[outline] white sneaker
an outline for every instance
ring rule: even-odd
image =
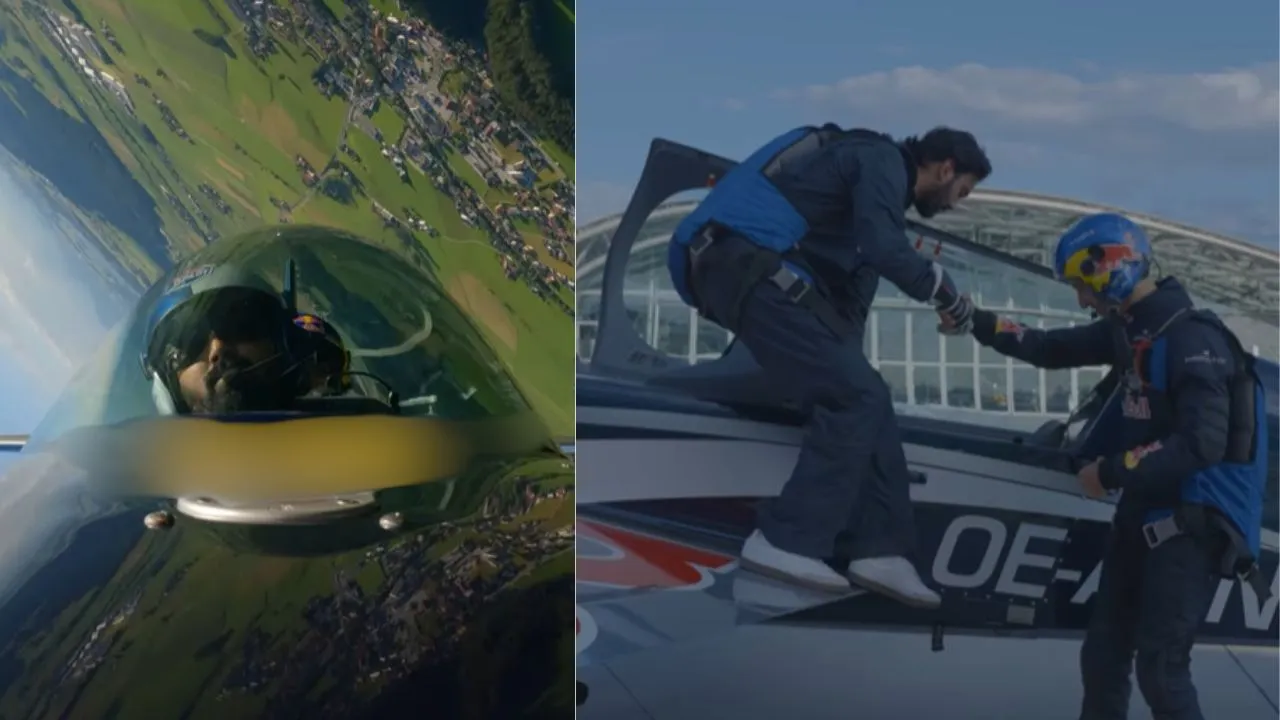
[[[784,551],[772,545],[757,529],[744,543],[741,558],[741,567],[791,582],[798,582],[807,587],[831,592],[846,593],[852,590],[849,580],[820,560]]]
[[[890,597],[911,607],[934,609],[941,606],[941,597],[938,593],[926,586],[913,565],[903,556],[869,558],[852,561],[848,569],[849,579],[859,586]]]

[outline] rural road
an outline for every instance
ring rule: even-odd
[[[345,141],[346,134],[355,117],[357,109],[366,98],[359,98],[349,104],[345,118],[332,151],[330,155],[321,167],[326,167],[336,159],[341,151],[341,147]],[[289,210],[291,214],[304,206],[315,194],[320,184],[318,179]],[[320,180],[324,177],[325,173],[321,173]]]
[[[424,310],[424,324],[423,328],[407,338],[402,342],[394,346],[379,348],[368,348],[350,347],[348,350],[351,356],[364,358],[371,357],[388,357],[398,355],[413,349],[428,338],[433,330],[433,321],[430,313]]]

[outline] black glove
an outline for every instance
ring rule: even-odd
[[[975,308],[970,299],[960,294],[944,269],[934,262],[934,270],[937,280],[932,301],[934,306],[940,315],[945,316],[950,322],[953,328],[944,332],[951,335],[963,335],[968,334],[972,331]]]

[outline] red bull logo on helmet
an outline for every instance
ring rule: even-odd
[[[1104,245],[1100,247],[1100,257],[1094,260],[1092,271],[1088,274],[1094,276],[1109,276],[1112,272],[1122,269],[1129,263],[1141,260],[1141,257],[1133,247],[1131,234],[1125,234],[1125,244]]]

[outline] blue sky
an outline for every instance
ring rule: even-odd
[[[845,126],[873,127],[901,137],[944,123],[976,132],[996,167],[988,187],[1061,195],[1156,214],[1273,246],[1277,243],[1278,152],[1277,47],[1278,6],[1274,0],[1031,3],[997,0],[928,4],[881,0],[793,0],[783,3],[754,0],[649,0],[637,3],[603,0],[578,6],[577,151],[580,223],[623,209],[652,137],[659,136],[739,158],[772,136],[799,124],[833,121]]]
[[[74,371],[99,344],[107,332],[93,306],[112,301],[96,296],[86,275],[89,266],[76,254],[67,233],[76,231],[53,223],[24,184],[27,180],[4,160],[0,160],[0,267],[0,434],[27,434],[38,424]],[[0,455],[0,475],[8,465]]]

